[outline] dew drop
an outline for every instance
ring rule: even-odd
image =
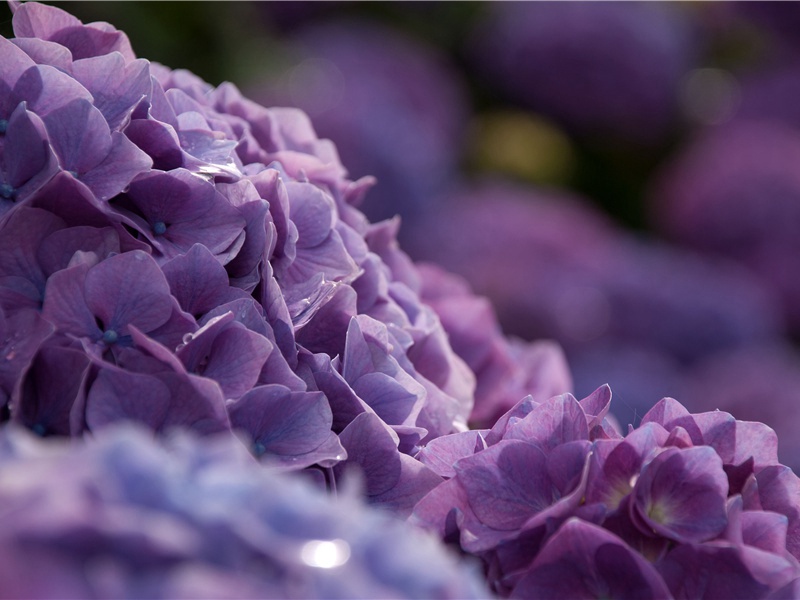
[[[0,197],[9,200],[14,200],[17,194],[17,190],[11,185],[3,182],[0,186]]]
[[[339,539],[332,540],[311,540],[304,544],[301,550],[301,560],[308,566],[326,569],[334,568],[343,565],[349,560],[351,552],[349,544],[345,540]]]
[[[114,329],[109,329],[104,332],[102,337],[102,341],[107,345],[111,345],[115,344],[118,340],[118,334]]]
[[[166,224],[162,221],[158,221],[153,224],[152,228],[154,235],[162,235],[166,232],[167,228]]]

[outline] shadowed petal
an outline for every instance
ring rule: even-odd
[[[619,538],[599,527],[576,519],[570,519],[547,542],[525,575],[513,590],[511,598],[562,598],[579,599],[612,598],[662,599],[670,597],[670,592],[656,569],[630,548]]]
[[[654,532],[680,542],[702,542],[713,538],[723,531],[727,522],[725,501],[728,493],[728,482],[719,457],[712,448],[704,446],[684,449],[669,448],[660,453],[644,467],[635,485],[632,507],[632,517],[635,523],[639,518],[643,533]]]
[[[91,269],[86,275],[86,303],[90,310],[101,319],[106,329],[112,329],[120,335],[128,334],[127,325],[131,324],[146,333],[151,331],[162,325],[171,317],[173,300],[169,292],[169,287],[160,269],[150,256],[139,250],[112,256]]]

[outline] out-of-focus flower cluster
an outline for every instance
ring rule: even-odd
[[[263,468],[231,437],[198,438],[183,431],[158,443],[146,429],[129,424],[112,426],[84,444],[41,440],[25,430],[6,428],[0,435],[0,496],[3,506],[0,539],[0,598],[398,598],[486,598],[479,573],[444,550],[437,540],[366,505],[352,493],[327,498],[308,482]]]
[[[526,397],[488,430],[470,431],[437,438],[418,457],[447,480],[416,505],[411,521],[430,528],[484,561],[489,582],[498,593],[516,598],[587,598],[591,597],[686,598],[732,598],[795,597],[800,581],[800,481],[791,469],[778,463],[776,434],[763,424],[739,421],[722,411],[692,414],[670,397],[661,400],[623,437],[607,421],[611,392],[606,385],[579,402],[569,393],[541,402]]]

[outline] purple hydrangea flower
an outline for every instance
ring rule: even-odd
[[[399,464],[400,474],[392,486],[369,498],[404,513],[440,479],[411,456],[428,440],[465,429],[474,401],[475,376],[450,345],[437,313],[421,300],[417,270],[397,245],[397,222],[371,224],[356,207],[373,180],[350,181],[331,142],[318,138],[306,115],[295,109],[268,109],[245,99],[231,83],[214,88],[187,71],[174,71],[135,57],[125,36],[108,24],[83,24],[60,9],[29,2],[12,5],[17,39],[0,41],[3,95],[0,164],[4,192],[0,228],[5,251],[0,262],[0,306],[13,341],[22,326],[32,327],[29,341],[8,344],[10,358],[2,375],[3,398],[12,419],[46,435],[81,435],[123,420],[137,420],[160,432],[188,426],[204,433],[239,431],[253,454],[294,471],[316,466],[327,470],[329,480],[361,465],[368,490],[383,484],[372,481],[367,449],[357,441],[368,430],[385,441],[387,464]],[[351,453],[350,467],[331,470]]]
[[[350,491],[333,498],[307,482],[283,476],[258,464],[232,437],[198,439],[183,432],[159,443],[143,428],[127,425],[110,429],[83,443],[44,442],[21,430],[6,428],[0,436],[0,492],[4,508],[0,538],[0,587],[4,597],[203,597],[236,598],[271,597],[294,598],[324,597],[487,598],[477,571],[459,563],[433,538],[365,505]]]
[[[670,6],[645,3],[548,3],[513,3],[492,5],[487,19],[477,25],[470,46],[471,54],[488,79],[514,100],[544,114],[550,115],[578,134],[589,137],[601,135],[642,143],[658,142],[665,134],[675,115],[677,93],[681,79],[694,59],[692,32],[686,18]]]
[[[668,398],[645,415],[641,427],[623,436],[610,417],[610,390],[605,386],[580,401],[565,392],[571,380],[559,349],[548,343],[526,344],[502,337],[494,313],[461,282],[429,268],[418,269],[397,244],[398,220],[371,224],[357,207],[374,180],[350,180],[332,143],[318,138],[307,116],[297,109],[268,109],[244,98],[231,83],[214,88],[193,75],[136,58],[125,35],[105,23],[85,24],[57,8],[13,1],[15,41],[0,39],[0,250],[1,416],[42,436],[83,436],[83,441],[50,446],[7,424],[0,435],[0,488],[7,523],[0,530],[0,588],[11,595],[300,597],[407,596],[472,597],[488,593],[440,554],[439,542],[376,515],[352,497],[356,494],[479,555],[494,591],[506,595],[562,588],[564,572],[593,593],[692,594],[729,587],[713,573],[738,570],[742,588],[760,593],[790,594],[798,580],[800,480],[777,460],[776,435],[768,427],[716,412],[693,415]],[[601,280],[620,265],[635,275],[611,279],[620,296],[641,292],[635,274],[648,268],[623,261],[632,246],[614,241],[614,229],[577,208],[557,222],[577,221],[577,236],[550,233],[543,245],[563,250],[564,262]],[[769,311],[741,326],[734,307],[718,330],[748,339],[773,328]],[[274,467],[345,493],[338,501],[273,474]],[[625,303],[621,339],[641,327],[640,315]],[[595,311],[571,329],[580,341],[593,332]],[[504,234],[512,251],[526,251],[525,243]],[[168,451],[153,442],[153,432],[168,440]],[[743,303],[764,309],[756,292]],[[470,416],[484,430],[467,431]],[[119,422],[137,421],[149,434]]]
[[[538,390],[521,386],[510,395],[499,413],[478,416],[479,426],[487,426],[526,393],[533,393],[536,400],[573,389],[585,395],[605,380],[611,382],[620,401],[614,409],[623,422],[636,422],[660,396],[685,392],[687,366],[732,347],[745,347],[777,338],[783,330],[778,301],[749,272],[730,262],[708,259],[661,244],[634,239],[613,225],[579,198],[560,193],[529,190],[489,181],[480,185],[448,196],[419,229],[413,248],[416,255],[436,262],[468,279],[477,292],[489,297],[505,330],[528,339],[553,339],[563,345],[575,386],[561,377],[562,387]],[[459,284],[443,281],[444,276],[423,268],[423,297],[437,307],[454,345],[478,376],[476,411],[483,411],[486,382],[496,373],[508,373],[495,353],[489,353],[487,336],[478,344],[479,332],[491,337],[489,317],[490,309],[468,293],[458,291]],[[558,371],[551,359],[540,382],[552,381]],[[530,361],[524,371],[533,376],[536,362]],[[503,386],[513,379],[501,374]]]
[[[665,397],[645,415],[640,426],[623,437],[605,417],[610,406],[610,390],[604,386],[579,402],[568,393],[540,403],[525,398],[491,429],[443,436],[423,449],[417,457],[446,479],[417,504],[410,520],[436,532],[484,561],[489,582],[498,593],[515,597],[589,597],[617,592],[638,597],[740,597],[722,574],[735,571],[738,589],[759,598],[790,585],[800,572],[797,543],[799,478],[777,460],[777,438],[772,430],[759,423],[736,421],[729,413],[717,412],[691,414],[676,401]]]
[[[800,321],[796,300],[800,297],[797,279],[793,276],[797,240],[793,223],[798,219],[797,202],[800,186],[794,165],[800,157],[800,135],[791,127],[772,120],[737,121],[708,131],[666,165],[654,187],[651,202],[654,225],[672,238],[696,249],[736,260],[750,268],[755,275],[779,294],[788,321],[794,329]]]

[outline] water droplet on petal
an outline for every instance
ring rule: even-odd
[[[102,337],[102,341],[107,345],[112,345],[117,342],[119,337],[117,332],[113,329],[109,329],[104,332]]]
[[[9,200],[14,200],[18,191],[14,187],[6,183],[2,183],[4,184],[0,184],[0,197]]]
[[[332,540],[312,540],[306,543],[302,547],[300,557],[303,562],[308,566],[326,569],[334,568],[343,565],[349,560],[351,552],[349,544],[345,541],[340,539]]]

